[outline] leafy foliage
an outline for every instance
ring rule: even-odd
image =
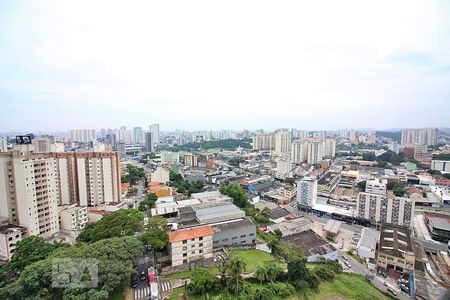
[[[135,184],[140,180],[144,178],[145,176],[145,172],[143,168],[141,168],[128,164],[126,167],[127,171],[126,175],[122,176],[122,182],[128,182],[134,185]]]
[[[228,160],[228,163],[233,166],[238,167],[239,167],[240,162],[241,163],[244,163],[245,161],[245,160],[238,158],[232,158]]]
[[[80,233],[77,239],[78,242],[87,243],[95,242],[100,240],[115,237],[130,236],[142,231],[142,224],[143,214],[135,209],[122,209],[113,213],[105,215],[97,222],[92,224],[88,224]]]
[[[365,191],[366,186],[367,182],[368,181],[359,181],[357,185],[360,191]]]
[[[149,193],[145,199],[139,203],[138,210],[143,211],[147,211],[152,208],[154,208],[158,197],[153,193]]]
[[[178,193],[181,193],[187,196],[189,196],[193,193],[198,193],[203,191],[204,183],[202,180],[197,180],[190,183],[181,176],[183,175],[170,171],[169,175],[170,181],[170,185],[176,187]]]
[[[174,147],[173,150],[182,151],[191,151],[201,149],[206,149],[219,148],[227,150],[234,150],[239,147],[246,149],[252,149],[251,143],[251,139],[243,139],[239,140],[235,139],[225,139],[223,140],[212,141],[198,142],[188,143],[180,146]]]
[[[221,185],[219,189],[221,193],[229,196],[233,199],[233,203],[237,206],[241,208],[245,208],[251,206],[249,199],[245,191],[240,185],[236,184],[232,184],[230,185]]]
[[[146,229],[141,237],[141,241],[147,245],[151,245],[155,249],[160,249],[166,247],[168,243],[168,236],[166,232],[167,226],[167,219],[159,216],[156,216],[149,219],[149,222]]]
[[[194,293],[203,295],[208,291],[214,290],[216,285],[217,280],[216,279],[209,271],[202,267],[197,267],[192,273],[190,286],[194,292]]]
[[[133,271],[133,262],[137,260],[143,253],[143,244],[134,237],[123,237],[107,239],[90,244],[86,244],[63,248],[56,251],[48,257],[28,265],[17,280],[10,283],[3,289],[3,297],[7,299],[108,299],[111,293],[117,289],[121,289],[129,283],[130,276]],[[62,258],[66,259],[75,258],[83,258],[85,257],[97,259],[98,275],[98,285],[95,289],[87,288],[61,288],[52,286],[52,264],[54,258]]]

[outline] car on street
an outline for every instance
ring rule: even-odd
[[[349,268],[351,268],[351,264],[347,261],[345,261],[345,265]]]
[[[342,255],[342,258],[346,261],[349,259],[344,255]]]
[[[132,288],[136,288],[138,285],[138,275],[135,273],[134,272],[131,276],[131,280],[130,284]]]
[[[140,280],[143,281],[147,279],[146,276],[145,271],[142,271],[141,275],[140,276]]]
[[[387,288],[387,291],[394,295],[395,296],[397,296],[397,292],[395,291],[391,288]]]

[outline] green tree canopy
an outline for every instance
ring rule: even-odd
[[[143,214],[135,209],[121,209],[113,213],[104,215],[98,222],[92,224],[88,224],[80,233],[77,239],[78,242],[87,243],[98,241],[104,239],[115,237],[130,236],[142,231],[143,227],[142,226]]]
[[[244,208],[249,206],[250,205],[249,198],[244,190],[240,185],[236,184],[233,184],[229,185],[221,185],[219,189],[221,193],[229,196],[233,199],[233,203],[237,206],[241,208]]]
[[[168,236],[166,231],[167,229],[167,219],[159,216],[156,216],[149,219],[149,222],[146,229],[141,237],[141,241],[146,245],[151,245],[153,248],[158,250],[167,246],[168,242]]]

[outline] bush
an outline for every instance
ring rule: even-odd
[[[274,291],[272,292],[280,297],[287,297],[291,295],[295,292],[295,287],[288,283],[284,283],[278,282],[280,283],[271,283],[268,285],[268,289],[272,291]]]

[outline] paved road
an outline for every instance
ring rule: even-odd
[[[138,300],[142,300],[147,299],[147,298],[150,294],[150,288],[148,282],[148,275],[147,271],[149,267],[154,265],[153,259],[153,255],[151,252],[145,256],[138,260],[137,267],[138,272],[139,276],[140,277],[142,273],[143,272],[144,272],[146,279],[141,281],[139,278],[138,287],[134,289],[133,294],[133,299]]]

